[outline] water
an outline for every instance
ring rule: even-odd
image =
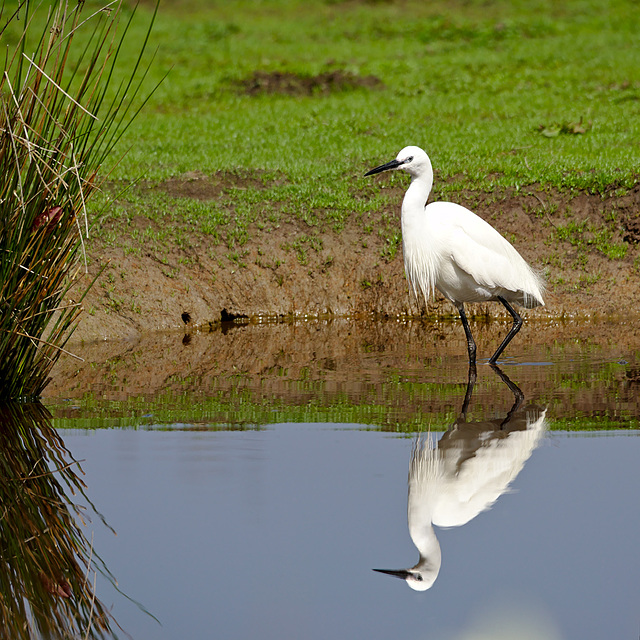
[[[640,441],[636,432],[600,436],[551,433],[533,454],[507,494],[464,526],[436,531],[442,548],[442,569],[432,588],[424,593],[412,592],[402,581],[375,573],[371,569],[409,567],[418,557],[407,531],[407,470],[412,443],[410,439],[330,425],[274,425],[261,432],[168,432],[107,430],[86,434],[66,434],[65,441],[77,457],[83,458],[92,498],[118,533],[117,538],[98,526],[93,543],[125,591],[142,602],[161,621],[162,627],[114,594],[114,616],[134,638],[216,637],[221,638],[308,638],[363,637],[454,638],[475,637],[484,626],[502,627],[507,619],[517,628],[532,626],[531,637],[566,638],[636,637],[638,629],[638,595],[640,511],[638,504]]]
[[[163,356],[161,368],[150,345],[126,345],[115,355],[111,344],[101,360],[97,345],[86,346],[94,363],[61,370],[47,401],[66,446],[83,465],[88,497],[117,533],[117,537],[95,516],[87,529],[97,551],[125,594],[143,605],[157,621],[102,579],[97,593],[126,632],[135,638],[428,638],[433,639],[500,638],[573,639],[637,637],[640,630],[638,596],[640,512],[636,493],[640,482],[636,328],[611,324],[580,327],[577,340],[572,326],[538,326],[502,365],[502,377],[483,364],[464,421],[458,419],[468,391],[463,346],[454,326],[378,326],[358,328],[344,323],[304,327],[245,327],[225,334],[195,335],[185,344],[175,336],[154,337]],[[431,431],[443,461],[449,455],[457,471],[438,485],[413,489],[413,497],[430,518],[447,518],[458,526],[434,527],[442,563],[431,588],[422,592],[372,569],[407,569],[419,561],[407,521],[408,475],[417,432]],[[463,517],[450,500],[453,491],[481,496],[476,507]],[[479,348],[495,338],[489,329],[480,328]],[[522,390],[525,399],[519,404],[508,382]],[[538,430],[526,445],[517,440]],[[495,473],[498,466],[510,466],[510,473]]]

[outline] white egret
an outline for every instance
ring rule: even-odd
[[[437,578],[441,564],[441,550],[433,525],[444,528],[462,526],[490,507],[507,490],[541,440],[546,430],[546,409],[533,405],[522,406],[525,395],[495,366],[495,371],[514,393],[515,402],[505,418],[478,422],[466,422],[466,413],[474,382],[469,382],[460,417],[440,439],[436,445],[432,437],[417,438],[412,451],[408,479],[408,525],[410,536],[419,553],[419,562],[409,569],[376,571],[404,579],[412,589],[422,591],[429,589]]]
[[[408,146],[400,151],[396,159],[368,171],[365,176],[400,169],[410,174],[411,182],[402,202],[401,219],[405,273],[416,298],[421,291],[426,301],[436,288],[458,308],[466,335],[470,365],[475,369],[476,347],[465,313],[464,302],[500,301],[513,318],[513,326],[489,361],[493,365],[522,325],[522,318],[513,307],[512,302],[530,309],[543,304],[543,280],[525,261],[509,242],[490,225],[468,209],[452,202],[436,202],[426,205],[433,182],[433,171],[429,157],[420,147]]]

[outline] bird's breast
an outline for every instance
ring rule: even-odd
[[[456,267],[451,254],[451,227],[443,220],[425,211],[422,216],[403,216],[403,247],[405,271],[409,282],[416,295],[420,293],[427,299],[437,289],[446,297],[454,302],[460,299],[456,294],[462,289],[466,291],[474,287],[475,283]]]
[[[416,296],[420,293],[427,299],[431,294],[435,286],[440,262],[436,244],[432,236],[429,232],[428,225],[411,224],[403,223],[403,252],[405,271],[408,280]]]

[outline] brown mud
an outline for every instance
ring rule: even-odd
[[[240,90],[248,95],[269,94],[276,94],[293,96],[326,95],[332,93],[360,88],[369,89],[375,89],[384,87],[382,81],[374,75],[364,76],[357,75],[346,71],[336,69],[312,76],[302,75],[290,72],[276,72],[256,71],[253,75],[239,83]]]
[[[184,224],[166,220],[181,233],[182,241],[168,244],[160,251],[133,239],[163,224],[146,218],[107,221],[100,236],[118,237],[118,242],[107,244],[98,238],[89,241],[90,274],[107,265],[84,302],[85,311],[73,340],[134,339],[157,330],[218,326],[221,321],[246,318],[429,317],[451,316],[455,311],[449,302],[437,298],[425,305],[411,297],[404,274],[401,246],[391,260],[383,257],[386,239],[375,230],[396,219],[399,233],[399,208],[404,189],[391,187],[388,208],[364,219],[354,216],[340,232],[316,228],[319,249],[309,249],[303,262],[291,247],[310,231],[305,221],[290,219],[265,230],[250,226],[241,261],[230,259],[228,247]],[[640,184],[623,194],[614,186],[602,196],[581,192],[558,192],[532,186],[500,193],[460,193],[456,200],[475,211],[504,234],[534,267],[544,272],[547,280],[546,307],[525,312],[527,318],[604,317],[636,314],[640,297]],[[187,197],[206,202],[222,201],[230,183],[235,189],[254,179],[221,173],[213,175],[190,174],[155,185],[141,185],[140,192],[160,190],[172,197]],[[477,317],[505,317],[499,304],[469,305],[469,315]],[[623,247],[625,255],[607,256],[608,247]]]

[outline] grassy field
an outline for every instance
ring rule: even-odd
[[[640,162],[640,56],[637,40],[640,18],[634,3],[628,0],[514,1],[356,2],[275,0],[263,2],[186,1],[161,3],[149,48],[158,50],[147,84],[149,89],[168,74],[123,141],[120,151],[130,149],[112,176],[119,180],[146,179],[156,181],[197,171],[209,174],[218,171],[257,176],[260,186],[245,185],[233,193],[234,222],[243,229],[270,209],[339,230],[353,213],[379,209],[385,201],[382,185],[361,178],[364,170],[393,157],[406,144],[422,145],[432,157],[437,176],[435,191],[441,196],[464,189],[489,191],[497,187],[520,187],[531,184],[601,192],[612,186],[628,189],[637,179]],[[225,212],[191,202],[170,202],[173,212],[212,233],[230,222]],[[142,39],[151,8],[141,9],[134,25]],[[145,210],[148,204],[131,198],[124,210]]]
[[[159,180],[193,171],[257,173],[266,181],[278,175],[284,179],[261,196],[261,201],[289,202],[292,213],[333,208],[336,219],[362,207],[376,207],[375,187],[361,177],[366,168],[392,157],[406,144],[422,145],[430,154],[441,182],[435,186],[441,192],[464,188],[489,190],[496,186],[516,187],[537,183],[562,188],[587,189],[598,192],[613,184],[628,188],[637,180],[640,163],[640,15],[633,0],[493,0],[376,1],[362,2],[275,0],[262,1],[166,0],[161,3],[149,46],[156,54],[146,84],[148,92],[168,74],[130,130],[113,160],[128,149],[113,178]],[[124,78],[133,67],[154,8],[149,0],[138,9],[120,66]],[[364,202],[355,195],[362,191],[368,195]],[[90,0],[89,9],[105,4]],[[2,39],[11,42],[11,31]]]
[[[158,47],[149,87],[168,71],[168,76],[127,136],[132,149],[115,175],[126,179],[141,175],[155,180],[195,170],[264,171],[284,175],[295,185],[294,194],[308,204],[342,203],[359,183],[363,171],[411,142],[426,147],[441,177],[455,182],[451,187],[491,188],[494,183],[511,186],[535,183],[600,190],[610,184],[630,185],[637,176],[640,154],[640,54],[637,41],[640,19],[634,2],[622,0],[572,0],[562,4],[545,1],[362,2],[192,2],[162,3],[152,36],[152,49]],[[274,73],[291,74],[308,82],[270,83]],[[323,74],[334,74],[338,83],[323,82]],[[256,72],[264,73],[262,85],[253,81]],[[141,37],[146,25],[138,19]]]

